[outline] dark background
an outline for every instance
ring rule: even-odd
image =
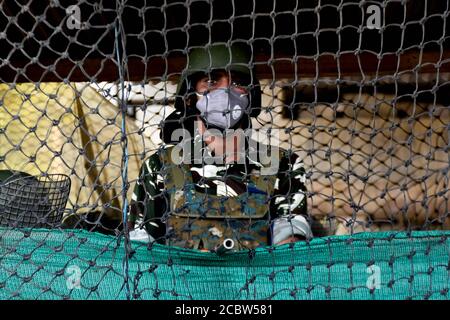
[[[403,54],[414,50],[434,53],[433,62],[439,61],[440,50],[446,51],[450,48],[449,29],[449,0],[431,0],[387,1],[383,9],[382,30],[369,30],[366,26],[366,8],[372,4],[382,4],[384,1],[292,0],[203,0],[187,1],[161,0],[137,0],[123,1],[123,7],[112,1],[85,1],[79,5],[81,10],[81,20],[90,24],[85,30],[69,30],[66,25],[67,17],[65,9],[78,1],[24,0],[5,0],[0,4],[0,79],[7,81],[19,80],[18,76],[27,75],[29,80],[41,80],[56,72],[58,78],[107,80],[118,76],[110,69],[116,69],[118,64],[128,65],[128,75],[134,78],[153,75],[161,77],[180,72],[184,65],[183,58],[189,48],[217,41],[243,41],[251,44],[258,61],[266,62],[270,60],[286,58],[295,63],[301,58],[308,58],[342,55],[368,54],[374,57],[368,65],[376,63],[376,54]],[[124,56],[124,50],[129,61],[119,63],[114,49],[115,37],[114,27],[117,22],[123,27],[119,43],[120,58]],[[345,63],[350,65],[357,64],[356,59]],[[313,73],[317,69],[314,65],[308,73]],[[330,62],[318,61],[326,67]],[[291,74],[296,70],[290,69],[284,74]],[[395,68],[396,59],[389,63]],[[170,66],[166,59],[172,59]]]

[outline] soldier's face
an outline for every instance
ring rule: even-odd
[[[197,82],[195,87],[196,93],[203,94],[207,92],[211,92],[220,88],[229,88],[235,91],[240,94],[248,94],[248,84],[243,77],[238,74],[234,73],[229,73],[224,70],[218,70],[210,73],[201,78]]]

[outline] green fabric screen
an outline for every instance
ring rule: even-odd
[[[336,236],[315,239],[309,243],[297,243],[293,246],[283,245],[273,250],[259,249],[253,252],[231,253],[224,256],[158,245],[153,245],[150,250],[146,243],[132,242],[133,255],[128,258],[128,268],[126,268],[123,241],[117,242],[119,238],[83,231],[49,231],[45,230],[15,231],[4,229],[0,241],[0,299],[216,299],[408,299],[448,299],[450,257],[448,232],[381,233],[363,233],[352,236]],[[379,267],[380,287],[368,286],[369,277],[373,276],[371,266]],[[79,268],[80,281],[78,287],[67,285],[76,274],[75,268]]]

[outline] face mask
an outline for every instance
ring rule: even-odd
[[[244,95],[226,88],[220,88],[201,96],[203,97],[197,101],[196,105],[197,109],[201,111],[201,115],[207,123],[223,129],[228,129],[236,125],[243,116],[249,104],[248,94]]]

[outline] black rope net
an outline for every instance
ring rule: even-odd
[[[249,299],[280,298],[448,298],[450,252],[448,248],[450,131],[449,86],[449,1],[231,1],[31,1],[7,0],[0,4],[0,294],[3,299],[70,298],[155,298],[159,299],[240,298]],[[229,84],[244,91],[254,113],[245,112],[242,128],[252,128],[251,138],[285,151],[277,172],[263,176],[254,162],[234,165],[201,162],[193,165],[174,164],[166,152],[180,141],[164,139],[179,127],[195,136],[192,121],[202,119],[208,130],[207,114],[188,104],[195,95],[199,71],[211,90],[224,72],[233,81],[235,65],[249,69],[245,83]],[[214,68],[212,54],[216,45],[225,48],[225,55],[238,45],[249,49],[251,60],[233,65],[233,57],[220,68]],[[192,51],[209,52],[209,69],[189,71]],[[367,283],[382,268],[378,286]],[[282,246],[292,236],[299,241]],[[208,281],[216,281],[217,287],[208,289]]]

